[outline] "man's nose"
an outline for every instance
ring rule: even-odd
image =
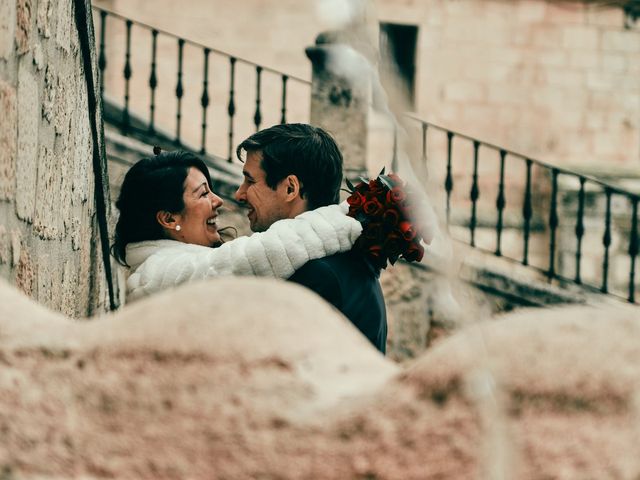
[[[235,200],[241,203],[244,203],[246,198],[244,186],[242,184],[236,191],[234,195]]]

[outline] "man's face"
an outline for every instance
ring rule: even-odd
[[[285,182],[280,182],[275,190],[269,187],[266,182],[266,175],[261,165],[262,155],[260,151],[247,152],[243,170],[244,181],[235,194],[235,199],[249,209],[247,214],[252,232],[259,232],[266,230],[275,222],[289,217],[289,211],[284,195],[286,188]]]

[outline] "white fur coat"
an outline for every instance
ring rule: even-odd
[[[307,261],[350,250],[362,230],[360,223],[345,214],[345,204],[329,206],[306,212],[293,219],[287,219],[276,222],[266,232],[256,233],[249,237],[240,237],[217,248],[212,248],[169,240],[147,241],[129,244],[126,249],[126,259],[131,268],[127,283],[127,300],[133,300],[190,281],[223,275],[246,275],[288,278]]]

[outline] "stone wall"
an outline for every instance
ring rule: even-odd
[[[1,107],[0,136],[0,275],[16,285],[26,294],[49,307],[72,317],[84,317],[105,309],[106,284],[97,225],[94,171],[92,162],[93,148],[87,88],[79,37],[74,18],[74,6],[71,0],[0,0],[0,103]]]

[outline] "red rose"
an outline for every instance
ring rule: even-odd
[[[397,174],[393,173],[390,173],[386,176],[390,179],[391,179],[396,186],[402,186],[403,184],[402,180],[400,178]]]
[[[379,180],[375,179],[369,181],[369,190],[373,193],[379,193],[383,192],[385,187],[384,186]]]
[[[359,193],[363,193],[367,191],[368,189],[368,184],[362,181],[355,185],[354,190]]]
[[[401,205],[403,201],[407,198],[405,193],[401,187],[396,186],[391,189],[387,194],[386,199],[386,204],[397,205]]]
[[[419,262],[422,260],[424,253],[424,248],[419,243],[412,242],[407,249],[403,255],[404,258],[409,262],[415,261]]]
[[[383,232],[382,225],[378,223],[369,223],[364,226],[362,234],[366,239],[374,241],[378,241],[382,236]]]
[[[393,227],[394,227],[399,224],[398,223],[400,219],[400,213],[394,208],[389,208],[384,212],[383,217],[383,222],[387,225]]]
[[[404,246],[405,241],[404,241],[403,237],[392,231],[388,236],[385,242],[384,247],[385,253],[390,257],[398,257],[402,253]]]
[[[383,207],[377,198],[372,198],[364,203],[363,209],[366,215],[373,217],[375,217],[381,214]]]
[[[347,203],[348,203],[350,207],[360,207],[364,204],[365,200],[365,197],[356,191],[355,190],[347,199]]]
[[[403,237],[408,241],[409,241],[413,240],[416,236],[416,232],[413,226],[410,222],[406,221],[404,221],[399,224],[399,228],[402,233]]]

